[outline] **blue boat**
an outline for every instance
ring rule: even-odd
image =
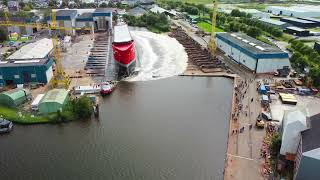
[[[11,131],[13,127],[13,123],[12,122],[5,119],[1,117],[0,118],[0,134],[2,134],[7,133]]]

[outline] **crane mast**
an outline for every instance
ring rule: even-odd
[[[218,6],[218,0],[213,0],[213,4],[214,4],[213,8],[212,17],[212,21],[211,34],[209,43],[209,47],[208,47],[213,57],[214,56],[216,55],[216,43],[215,38],[216,34],[215,30],[216,32],[216,21]]]
[[[51,26],[45,24],[33,23],[26,23],[12,22],[10,21],[6,10],[4,11],[5,21],[0,21],[0,26],[10,27],[11,26],[26,27],[39,28],[44,29],[51,30],[53,47],[54,58],[56,65],[54,76],[50,82],[50,84],[52,88],[56,87],[63,88],[68,88],[69,85],[71,81],[64,71],[62,66],[60,53],[61,51],[60,46],[59,39],[57,35],[57,30],[89,30],[93,35],[93,29],[91,28],[73,28],[57,27],[56,12],[52,10],[51,21],[52,19]]]
[[[52,17],[51,28],[52,40],[54,52],[54,58],[56,66],[55,70],[55,74],[51,82],[51,86],[54,87],[64,88],[68,88],[69,85],[71,81],[70,80],[69,76],[66,75],[63,69],[61,61],[60,51],[60,47],[59,40],[57,34],[57,29],[56,12],[52,11]]]

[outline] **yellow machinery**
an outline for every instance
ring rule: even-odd
[[[61,61],[60,52],[60,48],[59,39],[57,35],[57,30],[90,30],[92,34],[93,32],[94,31],[90,28],[73,28],[57,27],[56,14],[56,12],[52,11],[52,19],[51,26],[46,24],[32,23],[25,23],[13,22],[9,21],[8,15],[6,11],[4,12],[5,16],[5,21],[0,21],[0,26],[15,26],[24,27],[39,28],[44,29],[51,30],[52,38],[54,53],[54,57],[56,65],[55,73],[54,76],[51,81],[50,84],[52,88],[56,87],[63,88],[68,88],[69,85],[71,81],[70,80],[69,76],[66,75],[63,69]]]
[[[213,6],[212,22],[212,28],[211,35],[209,43],[209,47],[208,47],[213,57],[214,56],[216,55],[216,43],[215,38],[216,34],[215,30],[216,32],[216,21],[218,6],[218,0],[213,0],[214,8]]]
[[[51,31],[54,51],[54,57],[56,64],[55,74],[52,80],[51,81],[51,85],[54,87],[63,87],[67,89],[71,81],[70,80],[69,76],[66,75],[63,69],[61,61],[60,53],[60,49],[59,40],[57,36],[57,31],[56,12],[52,11],[52,20],[51,27],[52,33]]]

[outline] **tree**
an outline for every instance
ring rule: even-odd
[[[82,97],[73,100],[73,108],[75,115],[76,113],[77,118],[82,119],[86,119],[90,118],[93,112],[93,109],[91,99],[86,96],[80,96]]]
[[[2,0],[2,3],[7,6],[8,4],[8,0]]]
[[[51,8],[56,8],[58,4],[56,0],[50,0],[48,6]]]
[[[241,13],[239,9],[233,9],[230,14],[232,16],[236,17],[240,17],[240,15]]]
[[[309,75],[311,78],[314,86],[319,87],[320,85],[320,68],[318,67],[314,67],[310,69]]]
[[[270,154],[273,158],[274,159],[279,155],[281,146],[281,137],[279,133],[277,133],[273,135],[271,140],[270,149]]]
[[[31,11],[31,8],[27,5],[26,4],[23,8],[23,11]]]
[[[100,4],[99,7],[102,8],[107,8],[109,6],[104,2]]]
[[[0,28],[0,42],[6,41],[8,38],[8,36],[7,31],[6,31],[2,28]]]
[[[248,30],[247,34],[250,36],[255,38],[261,35],[262,33],[261,29],[260,29],[256,27],[250,27]]]

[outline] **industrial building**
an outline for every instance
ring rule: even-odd
[[[68,92],[64,89],[53,89],[49,91],[48,91],[42,99],[38,106],[39,107],[39,111],[41,114],[45,114],[52,113],[59,111],[59,110],[62,111],[63,106],[67,103],[68,99]]]
[[[144,9],[138,6],[134,8],[128,10],[128,14],[134,16],[139,17],[147,13],[148,12]]]
[[[263,23],[277,28],[284,29],[288,27],[289,26],[291,26],[287,23],[283,22],[276,20],[275,20],[268,18],[262,18],[258,20]]]
[[[238,9],[242,12],[244,12],[248,14],[251,14],[253,18],[259,18],[257,19],[264,18],[270,18],[270,14],[265,12],[260,11],[256,9]]]
[[[38,27],[24,26],[9,26],[5,28],[9,34],[15,32],[21,35],[31,35],[37,32],[41,29],[40,26],[40,19],[38,16],[34,16],[29,18],[15,17],[9,17],[9,21],[21,24],[22,23],[32,23],[36,25],[38,24]],[[3,17],[0,17],[0,21],[5,21],[7,20]]]
[[[287,27],[284,31],[286,33],[291,34],[297,36],[304,37],[306,36],[310,36],[310,32],[309,30],[297,27],[293,27],[295,26],[291,27]]]
[[[218,33],[216,36],[217,47],[233,60],[242,65],[243,65],[252,71],[258,73],[267,73],[274,72],[285,67],[290,67],[289,57],[287,53],[282,51],[278,48],[264,43],[246,35],[241,33]]]
[[[75,10],[60,10],[56,12],[56,26],[59,27],[63,27],[70,28],[75,27],[75,18],[77,15],[77,11]],[[59,30],[60,32],[66,35],[75,35],[75,29],[73,30]]]
[[[57,10],[56,13],[57,27],[72,28],[89,28],[95,31],[103,31],[112,30],[112,15],[115,10],[111,8],[100,8],[98,9],[69,9]],[[69,35],[73,36],[76,35],[76,29],[72,29],[74,30],[59,30],[60,33],[64,35]],[[51,25],[51,17],[47,17],[48,19],[47,23]]]
[[[4,61],[0,61],[0,86],[23,84],[34,83],[39,84],[47,84],[51,79],[53,75],[53,60],[52,56],[53,46],[51,39],[43,38],[45,39],[40,40],[36,42],[25,45],[10,56]]]
[[[289,7],[277,6],[270,6],[266,8],[266,11],[273,14],[278,15],[282,15],[294,17],[302,17],[300,18],[309,17],[320,17],[320,6],[306,5],[298,5]]]
[[[281,124],[280,132],[282,137],[282,141],[280,150],[280,154],[286,157],[287,160],[294,161],[294,159],[299,143],[300,132],[305,130],[308,129],[307,126],[306,118],[307,114],[305,109],[301,108],[297,108],[297,109],[288,110],[284,112],[284,115]]]
[[[314,46],[314,50],[318,51],[319,53],[320,51],[320,42],[315,42]]]
[[[300,19],[310,21],[315,22],[318,28],[319,26],[320,28],[320,19],[312,18],[297,18]]]
[[[31,96],[30,92],[24,89],[14,89],[1,93],[0,94],[0,104],[5,106],[7,107],[14,108],[20,105],[25,102],[29,99],[31,98]]]
[[[294,26],[295,26],[303,28],[312,28],[317,27],[317,23],[312,21],[302,20],[304,19],[290,18],[281,18],[280,21],[285,22]]]
[[[306,130],[301,132],[299,145],[298,146],[296,155],[295,159],[294,174],[294,180],[320,179],[320,173],[319,175],[320,167],[320,143],[319,139],[320,135],[320,114],[316,114],[318,115],[311,116],[309,119],[310,125],[309,129]]]

